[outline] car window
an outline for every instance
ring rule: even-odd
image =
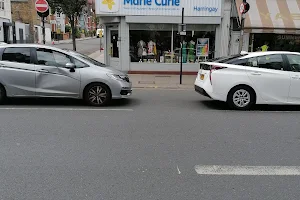
[[[249,59],[243,59],[235,58],[237,59],[233,59],[224,63],[228,64],[232,64],[237,65],[247,66],[248,60]]]
[[[248,59],[247,66],[252,67],[259,67],[258,64],[257,57],[252,57]]]
[[[87,67],[87,64],[84,63],[75,58],[73,58],[73,61],[77,69],[78,68],[82,68]]]
[[[60,67],[65,67],[67,63],[71,63],[70,57],[68,55],[55,51],[48,49],[37,49],[37,61],[39,65],[53,66]]]
[[[21,63],[25,63],[29,64],[31,63],[30,54],[30,48],[23,48],[13,47],[11,48],[6,48],[3,53],[2,58],[3,61],[7,61]]]
[[[275,55],[269,55],[257,57],[258,61],[259,68],[271,69],[276,70],[282,70],[284,67],[282,56],[283,55],[277,54]]]
[[[90,57],[75,51],[69,50],[68,51],[73,55],[79,57],[84,60],[93,64],[97,66],[103,67],[107,67],[109,66],[105,64],[91,58]]]
[[[295,72],[300,72],[300,55],[296,55],[288,54],[287,57],[292,71]]]

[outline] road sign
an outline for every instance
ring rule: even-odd
[[[45,0],[36,0],[35,3],[35,7],[37,12],[44,13],[48,11],[49,10],[49,6],[47,1]]]
[[[244,14],[248,12],[250,8],[250,7],[249,3],[245,2],[247,3],[243,3],[240,5],[240,9],[239,10],[241,14]]]

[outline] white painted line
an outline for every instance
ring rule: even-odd
[[[43,107],[39,108],[35,107],[25,107],[27,108],[21,107],[7,107],[3,108],[0,108],[0,110],[41,110],[58,111],[133,111],[133,109],[100,109],[99,107],[99,109],[77,108],[47,108]]]
[[[36,7],[40,7],[47,8],[49,6],[46,4],[36,4]]]
[[[196,165],[195,168],[196,172],[201,175],[231,175],[235,176],[240,175],[261,176],[261,175],[270,176],[299,176],[300,174],[300,166],[229,166],[223,165],[225,166],[219,165]]]
[[[177,164],[177,169],[179,176],[181,173],[181,172]]]

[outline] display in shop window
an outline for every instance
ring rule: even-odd
[[[197,40],[196,51],[196,55],[199,61],[200,56],[201,57],[205,57],[205,58],[209,56],[209,38],[198,38]]]
[[[130,56],[131,62],[150,63],[180,63],[181,59],[181,45],[183,49],[182,56],[183,63],[196,63],[205,59],[204,57],[200,57],[201,59],[197,56],[197,43],[199,39],[207,40],[208,37],[210,42],[204,43],[208,45],[203,50],[202,54],[207,56],[207,60],[213,56],[209,50],[214,48],[213,46],[209,46],[211,42],[214,43],[214,31],[187,31],[187,35],[184,37],[184,41],[182,44],[180,37],[177,32],[166,30],[159,31],[149,30],[130,30]]]
[[[196,45],[195,41],[191,40],[189,43],[188,48],[189,48],[188,55],[188,62],[190,63],[194,63],[195,61],[195,43]]]

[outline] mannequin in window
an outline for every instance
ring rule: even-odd
[[[147,47],[148,47],[148,61],[153,62],[154,62],[154,60],[156,53],[156,46],[155,42],[153,42],[150,38],[150,42],[149,40]]]
[[[185,41],[183,41],[183,42],[182,46],[183,44],[182,49],[182,62],[185,63],[187,62],[187,42]]]
[[[155,41],[154,43],[151,39],[148,43],[148,55],[155,55],[154,52],[154,47],[156,46]]]
[[[145,48],[144,48],[146,45],[144,41],[142,40],[140,40],[137,45],[138,49],[138,56],[142,61],[142,57],[146,55],[144,55]]]
[[[194,63],[195,59],[195,43],[192,39],[189,43],[188,48],[189,48],[188,53],[188,61]]]

